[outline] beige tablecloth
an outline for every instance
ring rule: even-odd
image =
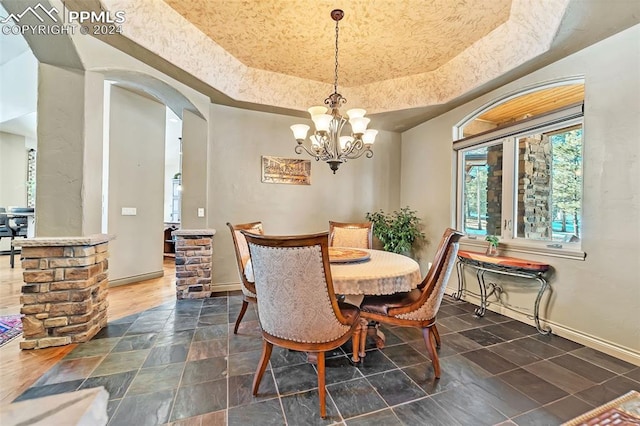
[[[398,292],[406,292],[416,288],[422,279],[418,263],[409,257],[389,252],[377,250],[364,250],[370,253],[371,257],[367,261],[355,263],[341,263],[331,264],[331,271],[335,293],[347,295],[373,295],[392,294]],[[245,270],[245,274],[248,280],[253,282],[253,273],[250,260]]]

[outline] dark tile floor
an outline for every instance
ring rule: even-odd
[[[251,384],[261,351],[261,338],[255,310],[249,309],[237,336],[232,334],[233,326],[241,305],[241,296],[231,293],[204,300],[186,300],[173,302],[112,322],[91,341],[80,345],[15,400],[21,400],[103,385],[110,393],[109,413],[111,425],[152,425],[169,423],[183,425],[303,425],[327,424],[366,425],[556,425],[634,389],[640,390],[640,368],[557,336],[542,336],[532,327],[491,312],[483,318],[474,318],[472,305],[445,297],[439,316],[439,328],[442,339],[440,354],[442,378],[435,381],[419,329],[382,327],[387,339],[387,347],[378,351],[371,341],[363,365],[357,368],[349,364],[350,343],[326,355],[327,419],[323,421],[318,414],[317,380],[315,366],[306,363],[306,354],[274,348],[269,369],[262,380],[258,397],[251,397]]]

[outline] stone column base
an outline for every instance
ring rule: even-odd
[[[22,248],[22,262],[24,283],[21,295],[23,332],[24,341],[20,342],[20,349],[36,349],[88,341],[107,324],[108,266],[108,242],[110,237],[105,234],[85,237],[37,238],[13,241]]]
[[[171,232],[176,237],[175,252],[176,278],[176,295],[177,299],[193,299],[210,297],[212,292],[212,249],[213,237],[216,231],[211,229],[201,230],[181,230]]]

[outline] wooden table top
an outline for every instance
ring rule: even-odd
[[[545,272],[550,268],[550,264],[539,262],[518,258],[503,256],[489,256],[484,253],[471,251],[459,250],[458,253],[458,257],[475,261],[482,263],[492,264],[508,268],[510,267],[516,269],[524,269],[532,271]]]

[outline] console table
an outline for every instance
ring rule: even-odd
[[[499,284],[485,281],[485,273],[489,273],[535,280],[540,285],[532,313],[536,328],[540,334],[547,334],[552,331],[548,326],[544,328],[540,325],[539,316],[539,310],[540,302],[545,291],[549,287],[544,274],[550,269],[550,264],[503,256],[491,256],[478,252],[459,250],[458,255],[457,269],[458,277],[458,291],[451,296],[459,301],[465,291],[480,298],[480,306],[475,311],[476,316],[484,316],[487,305],[487,298],[496,293],[497,300],[504,306],[515,311],[521,312],[501,300],[502,288]],[[469,291],[466,287],[464,268],[469,267],[475,269],[480,291],[479,295]]]

